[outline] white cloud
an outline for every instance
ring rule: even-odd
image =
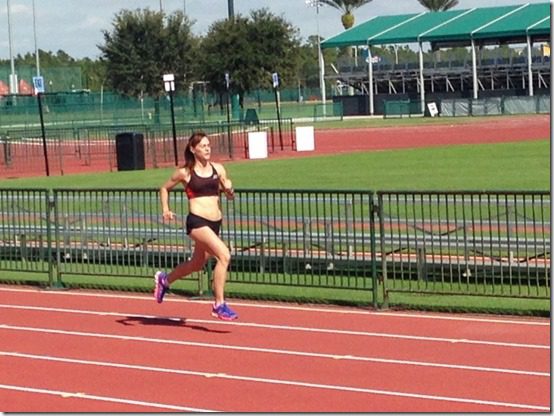
[[[28,5],[20,3],[14,3],[13,0],[10,4],[10,8],[11,16],[20,15],[27,15],[32,16],[32,7],[30,4]],[[7,2],[2,2],[4,3],[0,10],[2,14],[7,14]]]
[[[87,16],[83,22],[80,26],[83,28],[106,28],[110,25],[110,21],[102,17],[94,16]]]

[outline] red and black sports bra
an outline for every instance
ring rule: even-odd
[[[185,191],[189,199],[206,196],[219,196],[219,187],[220,183],[219,176],[216,170],[210,162],[210,166],[212,167],[212,174],[208,177],[202,177],[197,174],[194,169],[191,171],[191,175],[190,179],[185,188]]]

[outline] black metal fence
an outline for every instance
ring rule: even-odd
[[[262,287],[291,287],[306,291],[345,289],[364,292],[372,303],[386,305],[394,292],[544,299],[550,299],[550,195],[545,192],[440,192],[268,190],[238,190],[234,201],[222,201],[225,217],[222,236],[231,249],[230,282]],[[0,192],[0,280],[9,281],[25,272],[37,272],[45,285],[64,285],[64,275],[86,275],[92,284],[98,276],[118,276],[120,285],[125,286],[125,277],[151,277],[157,269],[168,269],[190,257],[193,246],[184,229],[186,202],[183,191],[172,193],[173,206],[177,209],[177,220],[169,223],[161,220],[158,191],[146,189],[76,190],[7,189]],[[207,273],[199,273],[192,277],[201,288]]]
[[[384,286],[387,293],[396,292],[441,293],[548,298],[550,293],[550,195],[540,192],[418,192],[409,191],[405,192],[378,192],[380,248]]]

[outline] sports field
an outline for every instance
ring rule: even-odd
[[[549,318],[418,312],[229,299],[241,318],[230,323],[209,318],[210,301],[169,294],[160,306],[149,294],[91,290],[45,290],[24,286],[0,285],[0,308],[2,314],[0,354],[5,371],[0,371],[0,402],[6,412],[264,412],[549,412],[551,408],[550,375],[550,323]],[[315,153],[288,151],[270,155],[268,160],[224,160],[237,189],[466,190],[550,190],[550,150],[548,118],[540,116],[457,125],[423,125],[394,128],[317,129]],[[0,188],[35,188],[106,189],[127,188],[156,190],[173,169],[164,169],[1,180]],[[470,301],[481,306],[489,299],[479,296]],[[444,302],[439,293],[434,302]],[[79,276],[98,280],[99,276]]]
[[[402,127],[395,127],[388,122],[385,128],[374,121],[333,123],[331,128],[325,123],[315,132],[316,148],[314,152],[279,151],[271,154],[267,160],[222,160],[231,176],[237,189],[335,189],[380,190],[384,189],[427,190],[548,190],[550,186],[550,128],[548,115],[480,118],[479,120],[454,119],[430,124],[426,119],[401,120]],[[157,188],[172,173],[172,168],[141,171],[78,174],[47,177],[17,178],[0,182],[2,188],[18,187],[75,188]]]
[[[421,119],[402,120],[404,125],[396,127],[387,120],[387,125],[381,125],[379,120],[358,120],[346,123],[326,123],[316,130],[316,152],[281,151],[270,154],[268,160],[223,160],[237,190],[247,192],[259,192],[295,190],[299,192],[314,190],[383,191],[412,191],[505,192],[549,191],[550,185],[550,150],[548,117],[538,116],[499,117],[474,119],[437,120]],[[173,168],[117,172],[91,173],[60,176],[23,178],[0,181],[0,188],[37,189],[35,188],[99,190],[132,189],[153,192],[171,175]],[[520,311],[545,311],[544,301],[522,299],[517,304],[501,299],[474,299],[462,297],[455,298],[431,296],[421,300],[412,296],[403,300],[401,304],[418,304],[458,309]],[[302,287],[293,288],[265,287],[230,283],[236,296],[262,296],[270,294],[281,299],[307,298]],[[121,283],[142,291],[148,283],[142,278],[122,282],[102,274],[92,279],[86,276],[72,276],[66,270],[64,279],[78,285],[91,284],[121,288]],[[367,302],[363,293],[339,293],[327,294],[323,298],[344,301],[346,296],[352,302]],[[185,292],[196,291],[195,283],[186,280],[175,286]],[[319,299],[316,288],[311,289],[309,299]],[[73,221],[79,221],[78,213],[64,215],[76,216]],[[405,296],[399,294],[394,298],[401,299]],[[154,211],[159,205],[154,201]],[[485,218],[478,221],[491,221]]]

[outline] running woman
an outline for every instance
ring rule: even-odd
[[[190,136],[185,151],[185,163],[184,167],[176,169],[172,176],[160,189],[160,198],[164,220],[173,220],[176,216],[169,208],[169,191],[181,182],[188,197],[189,212],[186,219],[186,232],[194,241],[194,251],[190,260],[182,263],[169,273],[158,271],[155,275],[155,286],[154,295],[158,303],[162,302],[165,294],[173,282],[203,268],[209,258],[213,256],[216,260],[216,265],[213,272],[213,281],[214,303],[212,309],[212,315],[223,320],[233,320],[239,317],[227,304],[224,297],[224,288],[227,276],[227,270],[230,263],[230,251],[219,235],[222,221],[222,214],[220,204],[220,192],[224,193],[229,200],[235,198],[232,184],[222,164],[210,162],[211,151],[209,138],[202,132],[195,132]]]

